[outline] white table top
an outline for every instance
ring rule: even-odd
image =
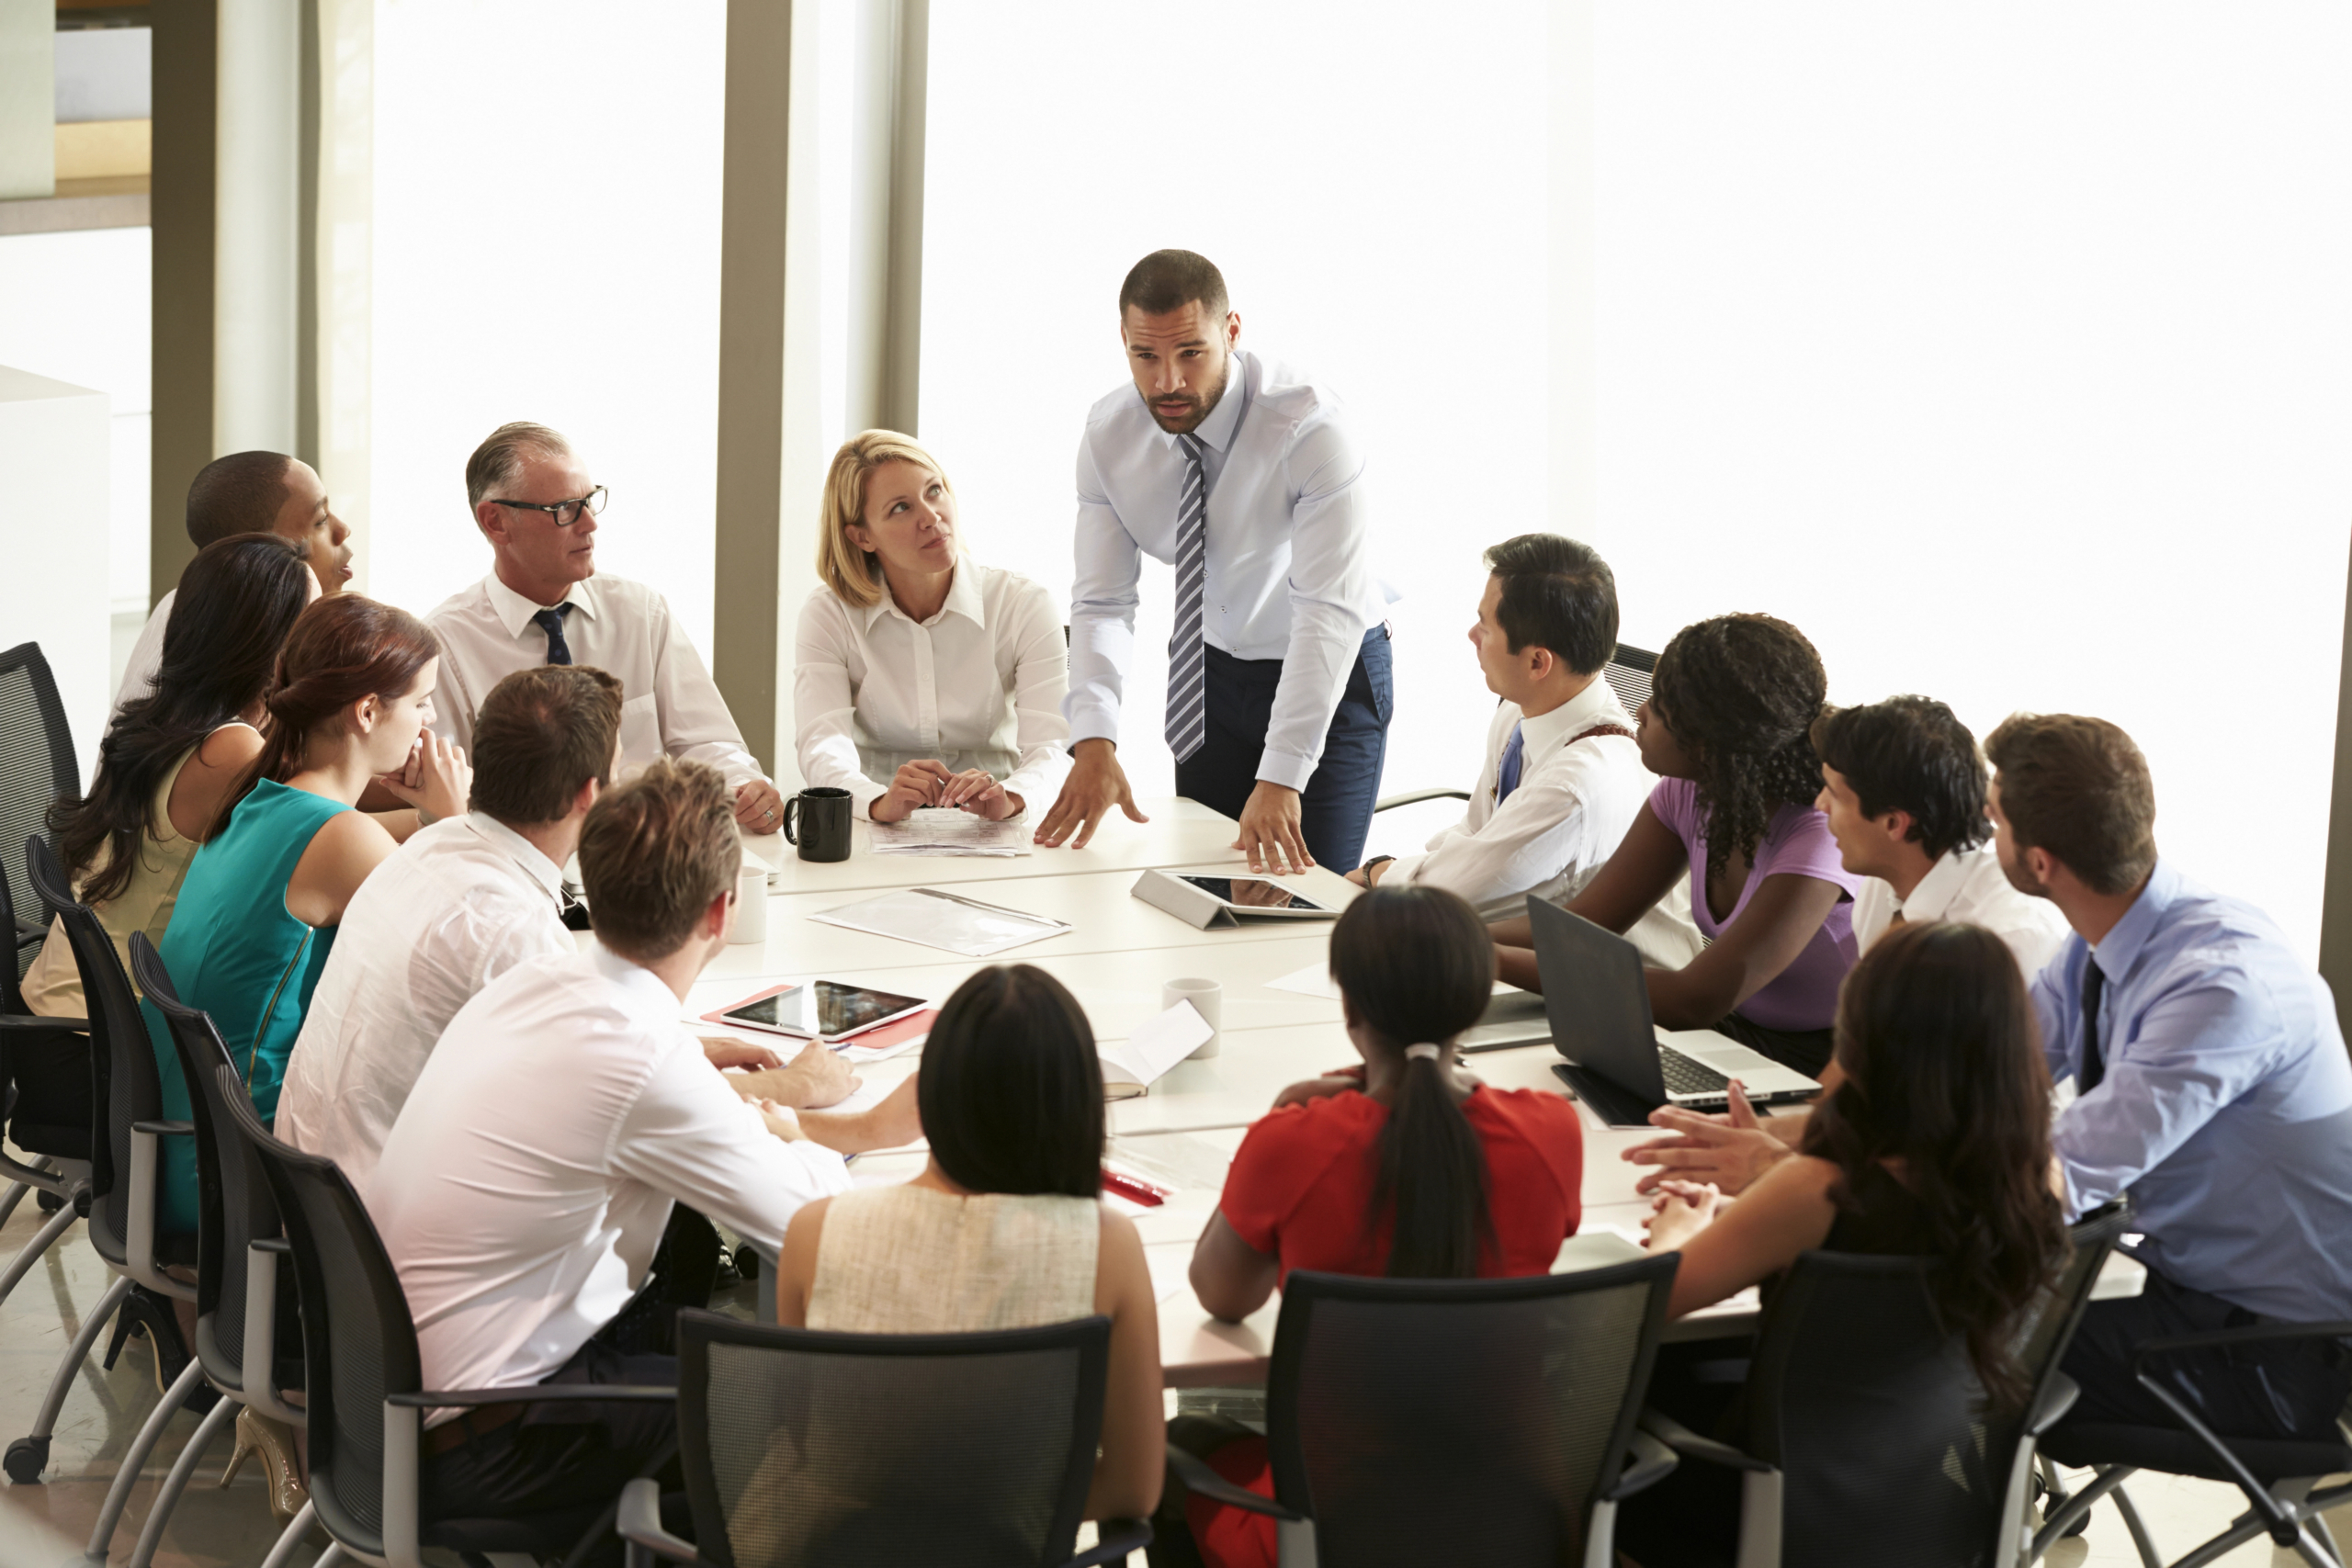
[[[879,855],[869,852],[870,827],[864,821],[854,822],[852,853],[844,862],[821,863],[804,861],[780,833],[742,837],[746,851],[778,873],[776,889],[785,892],[831,892],[1023,877],[1045,877],[1178,865],[1228,867],[1243,863],[1243,857],[1232,847],[1238,829],[1234,820],[1187,798],[1152,798],[1136,802],[1150,820],[1139,825],[1116,813],[1098,828],[1087,848],[1034,848],[1030,854],[1011,859]],[[1042,809],[1031,810],[1031,821],[1042,819]]]

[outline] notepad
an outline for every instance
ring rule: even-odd
[[[903,889],[808,916],[811,920],[890,937],[970,957],[982,958],[1071,931],[1068,924],[931,888],[917,887]]]
[[[1145,1094],[1148,1087],[1208,1040],[1214,1030],[1189,1001],[1181,1001],[1136,1029],[1129,1039],[1099,1046],[1106,1100],[1121,1100]]]

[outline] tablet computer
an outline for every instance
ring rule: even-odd
[[[1176,879],[1205,893],[1237,913],[1247,916],[1308,918],[1331,918],[1339,910],[1319,905],[1272,881],[1255,877],[1238,877],[1176,874]]]
[[[727,1024],[835,1043],[913,1013],[929,1005],[926,999],[821,979],[807,985],[793,987],[727,1010],[720,1016]]]

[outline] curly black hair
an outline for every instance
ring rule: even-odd
[[[1721,874],[1733,850],[1751,859],[1777,810],[1783,805],[1811,806],[1823,784],[1809,729],[1825,706],[1826,671],[1816,649],[1796,627],[1770,615],[1749,613],[1719,616],[1686,626],[1670,640],[1656,662],[1650,701],[1696,764],[1697,805],[1707,833],[1709,881]]]

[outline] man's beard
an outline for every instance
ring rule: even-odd
[[[2020,858],[2014,861],[2000,861],[2001,870],[2014,889],[2029,897],[2049,897],[2047,884],[2036,878]]]
[[[1186,434],[1195,429],[1215,407],[1221,397],[1226,382],[1221,378],[1217,387],[1209,394],[1187,394],[1188,407],[1186,412],[1172,423],[1159,412],[1159,400],[1148,400],[1147,406],[1157,424],[1165,432],[1175,434]],[[1231,374],[1229,360],[1226,375]]]

